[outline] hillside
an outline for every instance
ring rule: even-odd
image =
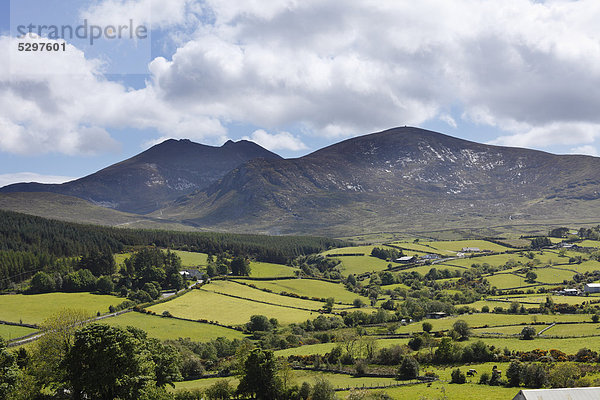
[[[350,139],[297,159],[253,160],[231,171],[220,181],[205,189],[180,198],[172,205],[161,211],[163,217],[214,229],[269,232],[273,234],[299,232],[310,233],[319,232],[332,235],[354,234],[363,232],[400,231],[441,228],[450,223],[455,227],[494,224],[551,223],[563,220],[583,221],[595,218],[600,207],[599,178],[600,159],[587,156],[560,156],[532,150],[484,145],[416,128],[404,127]]]
[[[251,159],[262,157],[266,159],[280,159],[278,155],[268,151],[256,144],[248,141],[233,142],[229,141],[220,147],[207,146],[186,140],[167,140],[129,159],[108,167],[86,177],[62,184],[21,183],[7,186],[0,189],[3,193],[28,192],[51,192],[80,198],[101,206],[131,213],[144,214],[158,209],[182,195],[205,188],[222,177],[235,167]]]

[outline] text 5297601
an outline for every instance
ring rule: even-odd
[[[18,51],[23,52],[42,52],[44,51],[49,52],[53,52],[66,51],[66,43],[38,43],[22,42],[18,42]]]

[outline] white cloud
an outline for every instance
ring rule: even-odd
[[[600,26],[595,19],[600,13],[600,3],[596,0],[534,2],[529,0],[507,0],[499,2],[479,0],[423,0],[418,2],[354,0],[341,2],[317,0],[248,0],[243,2],[178,0],[103,0],[81,14],[100,21],[109,22],[133,15],[176,33],[182,25],[198,27],[171,57],[157,58],[149,64],[150,77],[145,88],[136,91],[102,79],[101,64],[73,48],[59,64],[70,71],[62,77],[46,75],[9,80],[0,62],[0,149],[13,152],[58,151],[74,154],[115,149],[109,131],[122,128],[156,129],[159,136],[218,142],[227,136],[226,124],[233,123],[261,127],[269,145],[301,148],[305,136],[348,137],[394,126],[419,125],[431,119],[441,119],[453,127],[460,124],[444,112],[460,105],[465,120],[506,132],[493,143],[540,147],[560,144],[570,148],[594,143],[600,124],[600,77]],[[297,126],[303,137],[285,137],[280,133],[290,126]],[[22,68],[46,68],[39,60]],[[154,8],[151,18],[147,14],[149,4]]]
[[[589,89],[600,86],[600,29],[591,16],[600,13],[600,3],[591,0],[536,3],[526,0],[495,2],[468,0],[453,1],[431,0],[412,2],[354,0],[342,2],[309,0],[303,1],[250,1],[234,3],[222,0],[209,0],[205,3],[214,15],[213,23],[200,27],[194,39],[181,46],[171,60],[158,59],[153,64],[153,82],[161,98],[189,107],[192,103],[218,119],[245,122],[275,131],[291,124],[302,124],[307,131],[332,137],[353,135],[398,125],[417,124],[439,117],[441,111],[458,102],[464,106],[465,118],[516,134],[524,131],[534,138],[533,127],[580,121],[591,124],[600,123],[600,92]],[[453,127],[457,122],[442,114],[441,119]]]
[[[62,176],[46,175],[30,172],[19,172],[21,173],[4,174],[0,174],[0,187],[16,183],[28,182],[49,183],[55,184],[67,182],[77,178]]]
[[[600,156],[600,154],[596,148],[596,147],[589,145],[585,145],[580,147],[572,148],[570,151],[571,154],[588,155],[598,157]]]
[[[188,19],[193,17],[188,6],[193,0],[104,0],[99,2],[94,2],[91,6],[81,10],[80,15],[81,19],[87,19],[92,24],[103,26],[113,25],[111,26],[128,25],[131,18],[136,24],[142,24],[150,26],[153,28],[165,28],[174,25],[184,24]]]
[[[444,122],[451,127],[455,129],[458,127],[458,126],[455,120],[451,115],[447,114],[443,114],[441,115],[440,115],[439,119]]]
[[[580,123],[551,123],[547,125],[531,128],[525,131],[519,131],[511,135],[502,136],[491,142],[491,144],[520,147],[543,147],[555,145],[569,145],[583,143],[588,144],[592,143],[598,138],[600,138],[600,124]]]
[[[271,151],[280,150],[300,151],[308,148],[300,139],[288,132],[282,132],[275,134],[271,134],[263,130],[255,130],[250,137],[245,137],[242,139],[250,140]]]

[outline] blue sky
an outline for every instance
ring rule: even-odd
[[[403,125],[417,126],[484,143],[532,148],[563,154],[598,155],[600,127],[600,27],[595,17],[600,15],[600,2],[593,0],[507,0],[500,2],[470,0],[376,1],[270,0],[235,2],[220,0],[13,0],[0,0],[0,48],[6,56],[0,62],[0,185],[26,180],[53,182],[83,176],[134,155],[167,138],[183,138],[218,146],[228,140],[251,139],[285,157],[297,157],[349,137]],[[145,40],[99,40],[92,46],[84,39],[68,39],[65,52],[25,54],[16,50],[19,42],[63,43],[49,38],[17,38],[16,26],[25,22],[38,25],[80,25],[84,20],[103,28],[135,21],[136,26],[147,27],[152,35]]]

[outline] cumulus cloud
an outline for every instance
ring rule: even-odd
[[[46,175],[30,172],[18,172],[20,173],[4,174],[0,174],[0,187],[16,183],[29,182],[33,182],[53,184],[58,184],[70,181],[77,178],[62,176]]]
[[[600,76],[600,27],[595,17],[600,14],[600,3],[596,0],[534,2],[529,0],[486,1],[482,0],[425,0],[417,2],[350,0],[342,2],[315,0],[249,0],[245,2],[177,0],[103,0],[81,14],[110,22],[123,16],[137,15],[142,20],[150,19],[146,11],[152,6],[152,20],[164,29],[194,21],[195,30],[172,56],[155,58],[149,65],[150,75],[146,87],[135,91],[103,79],[100,65],[76,50],[61,63],[71,69],[69,79],[45,76],[8,83],[3,72],[0,77],[0,129],[8,133],[0,138],[0,149],[29,152],[18,143],[23,137],[43,144],[35,147],[52,148],[62,142],[66,152],[90,151],[75,139],[92,133],[110,149],[110,129],[128,127],[157,129],[159,137],[188,137],[198,140],[220,140],[226,136],[228,123],[246,124],[262,128],[260,139],[271,146],[300,147],[312,134],[336,139],[401,125],[418,125],[437,118],[454,127],[466,121],[503,131],[494,144],[540,147],[561,144],[568,148],[594,144],[600,125]],[[460,106],[463,120],[455,120],[445,113]],[[290,126],[297,127],[302,137],[281,135]],[[76,138],[58,142],[52,138],[65,136]]]
[[[596,148],[597,147],[595,147],[591,145],[583,145],[585,146],[581,146],[574,148],[573,147],[570,151],[571,154],[588,155],[598,157],[600,156],[600,154]]]
[[[80,11],[80,18],[89,20],[90,23],[102,26],[109,26],[128,25],[131,18],[135,23],[147,25],[153,28],[167,28],[173,25],[180,25],[185,23],[194,17],[192,11],[196,8],[192,6],[194,2],[190,0],[103,0],[105,1],[95,2],[88,7],[84,8]]]
[[[242,139],[250,140],[271,151],[280,150],[300,151],[308,148],[300,139],[288,132],[280,132],[275,134],[271,134],[263,130],[255,130],[250,137],[247,136]]]
[[[178,49],[171,60],[159,59],[153,62],[153,82],[159,94],[169,101],[184,104],[196,104],[213,116],[249,123],[274,130],[293,123],[303,124],[307,131],[333,137],[348,136],[397,125],[416,124],[438,117],[453,127],[457,122],[439,111],[457,102],[464,106],[464,118],[472,122],[494,126],[513,134],[515,141],[527,142],[548,134],[533,128],[582,121],[591,124],[600,123],[600,92],[589,89],[600,86],[600,30],[591,16],[600,13],[600,3],[591,0],[536,3],[525,0],[512,0],[504,2],[427,0],[416,3],[387,1],[375,2],[357,0],[344,2],[302,1],[277,1],[233,3],[219,0],[209,0],[205,3],[215,16],[213,24],[201,26],[194,39]]]

